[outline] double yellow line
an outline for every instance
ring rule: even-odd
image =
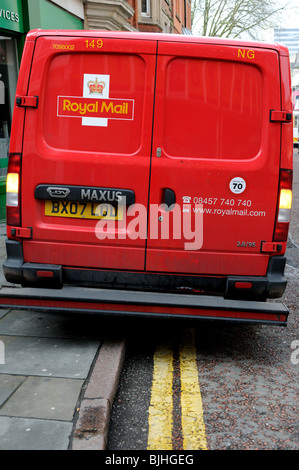
[[[183,445],[183,450],[207,450],[207,446],[205,428],[203,414],[203,409],[197,370],[194,330],[184,330],[182,340],[179,350],[181,386],[181,418]],[[151,401],[149,409],[149,419],[148,450],[172,450],[173,420],[173,349],[171,345],[165,346],[158,346],[154,356],[154,361],[153,382],[151,392]]]

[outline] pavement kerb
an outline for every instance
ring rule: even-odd
[[[124,338],[120,340],[106,340],[102,345],[89,379],[84,395],[81,400],[77,418],[74,425],[73,433],[70,444],[70,450],[105,450],[107,445],[107,437],[111,410],[117,389],[126,351],[126,342]]]

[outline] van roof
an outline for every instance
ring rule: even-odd
[[[219,45],[236,46],[269,49],[276,50],[280,55],[289,56],[288,48],[284,45],[277,43],[270,43],[254,41],[247,41],[240,39],[230,39],[219,37],[210,37],[186,35],[157,33],[135,32],[112,31],[90,30],[50,30],[36,29],[29,32],[26,39],[35,41],[37,37],[47,36],[74,37],[95,37],[120,39],[152,40],[161,42],[163,41],[181,43],[179,42],[190,43],[211,44]]]

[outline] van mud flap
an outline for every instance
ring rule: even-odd
[[[266,302],[225,299],[221,297],[187,294],[175,294],[133,291],[129,290],[104,289],[84,287],[66,286],[60,289],[5,287],[0,288],[0,308],[16,308],[29,310],[53,312],[86,313],[106,315],[171,318],[188,318],[206,320],[215,320],[269,324],[281,326],[286,326],[289,311],[282,302]]]

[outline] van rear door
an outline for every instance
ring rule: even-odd
[[[183,43],[159,42],[158,53],[152,164],[151,170],[149,234],[147,248],[146,267],[148,271],[195,273],[211,275],[266,275],[269,253],[261,253],[261,241],[272,241],[275,219],[279,175],[281,122],[270,122],[270,110],[280,110],[279,56],[277,50],[231,45],[189,43],[187,47]],[[181,220],[181,228],[178,234],[178,224]],[[156,205],[162,206],[157,212]]]
[[[37,36],[28,92],[29,97],[38,97],[37,108],[31,107],[27,97],[22,167],[22,226],[32,227],[32,239],[23,240],[24,261],[78,267],[129,269],[144,269],[145,247],[145,237],[135,238],[128,233],[130,217],[126,215],[126,208],[135,202],[147,206],[151,141],[151,134],[147,129],[152,129],[154,82],[156,59],[156,41],[90,37],[83,35],[78,37],[49,35]],[[107,224],[97,222],[99,216],[107,216]],[[112,224],[116,218],[119,223]],[[100,212],[96,212],[100,203]]]

